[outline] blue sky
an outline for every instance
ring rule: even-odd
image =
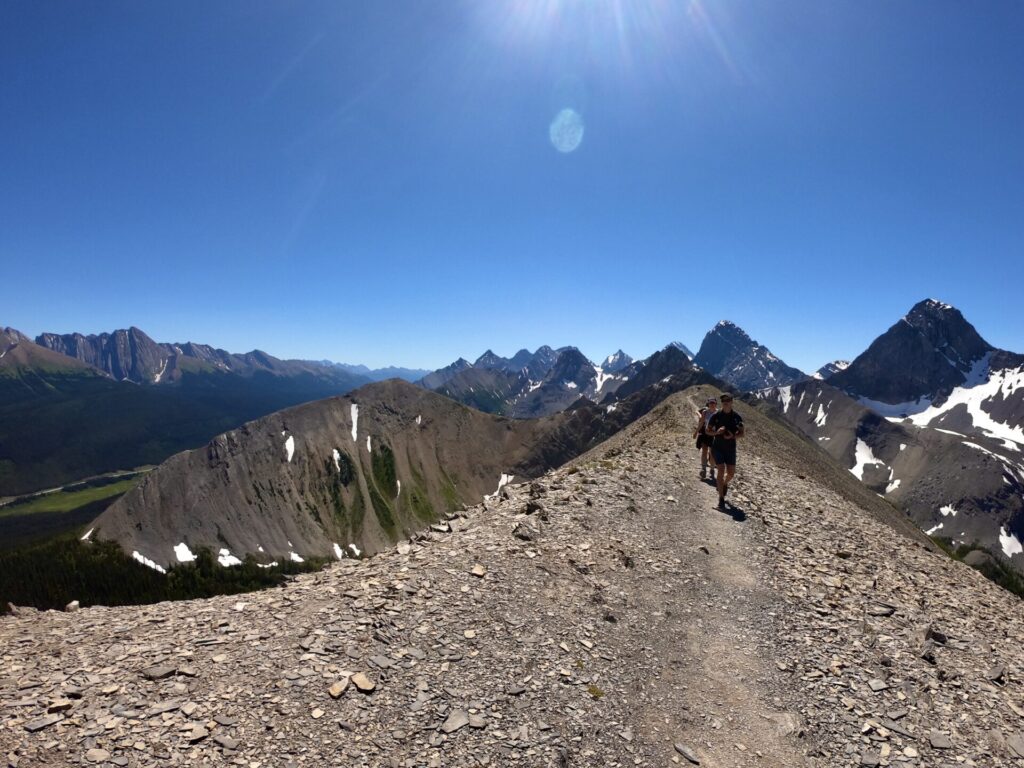
[[[121,2],[0,2],[0,261],[5,289],[0,321],[29,333],[109,330],[135,324],[160,341],[198,340],[238,352],[259,347],[277,355],[435,368],[461,356],[571,343],[597,359],[619,348],[643,356],[677,338],[694,348],[718,319],[733,319],[789,363],[810,370],[835,357],[853,357],[920,299],[933,296],[958,306],[992,344],[1024,352],[1024,320],[1018,306],[1024,268],[1024,6],[1017,2],[741,2],[737,0],[515,0],[487,2]],[[584,133],[574,152],[557,151],[548,128],[563,108],[579,114]]]

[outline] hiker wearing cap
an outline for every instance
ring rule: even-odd
[[[711,450],[713,458],[718,467],[717,485],[719,497],[718,508],[725,509],[725,499],[729,485],[735,473],[736,457],[736,440],[744,434],[743,419],[732,408],[733,397],[727,393],[720,396],[721,409],[709,419],[706,431],[713,439]]]
[[[717,411],[717,399],[709,398],[706,402],[706,407],[699,410],[698,415],[698,420],[695,430],[696,446],[701,452],[701,466],[700,477],[704,480],[707,476],[707,468],[712,438],[707,432],[707,426],[710,419]],[[716,464],[712,454],[711,458],[711,480],[715,481]]]

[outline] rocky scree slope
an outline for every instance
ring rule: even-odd
[[[534,477],[575,457],[645,414],[671,393],[708,378],[693,370],[686,376],[671,377],[630,397],[611,409],[588,404],[542,420],[513,420],[484,414],[399,380],[371,384],[345,397],[328,399],[282,411],[216,437],[206,447],[173,456],[88,526],[88,536],[117,541],[127,553],[156,568],[190,561],[201,546],[219,553],[226,564],[251,554],[266,565],[284,558],[344,557],[373,552],[433,523],[441,514],[494,493],[512,478]]]
[[[815,766],[1012,766],[1021,756],[1023,627],[1018,601],[962,565],[949,560],[826,456],[756,410],[740,405],[748,424],[731,515],[715,511],[713,488],[697,481],[688,437],[692,411],[709,390],[692,390],[670,398],[623,432],[566,467],[451,517],[442,525],[367,560],[346,560],[274,590],[249,595],[142,607],[19,615],[1,622],[0,751],[12,765],[196,765],[226,761],[238,765],[555,766],[699,765],[724,768]]]

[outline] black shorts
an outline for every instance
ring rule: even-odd
[[[712,455],[717,465],[735,465],[737,454],[735,442],[727,446],[712,446]]]
[[[703,434],[699,434],[697,439],[697,443],[698,447],[711,446],[713,442],[713,437],[708,435]]]

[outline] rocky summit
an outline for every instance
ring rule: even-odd
[[[728,512],[714,510],[715,490],[699,481],[689,432],[695,407],[710,390],[694,388],[673,395],[631,426],[573,462],[526,484],[506,486],[502,493],[368,559],[343,561],[267,592],[131,608],[87,608],[68,613],[24,611],[0,621],[0,751],[9,766],[131,765],[354,766],[786,766],[1013,766],[1024,756],[1024,627],[1019,600],[945,555],[833,460],[754,407],[739,403],[748,428]]]

